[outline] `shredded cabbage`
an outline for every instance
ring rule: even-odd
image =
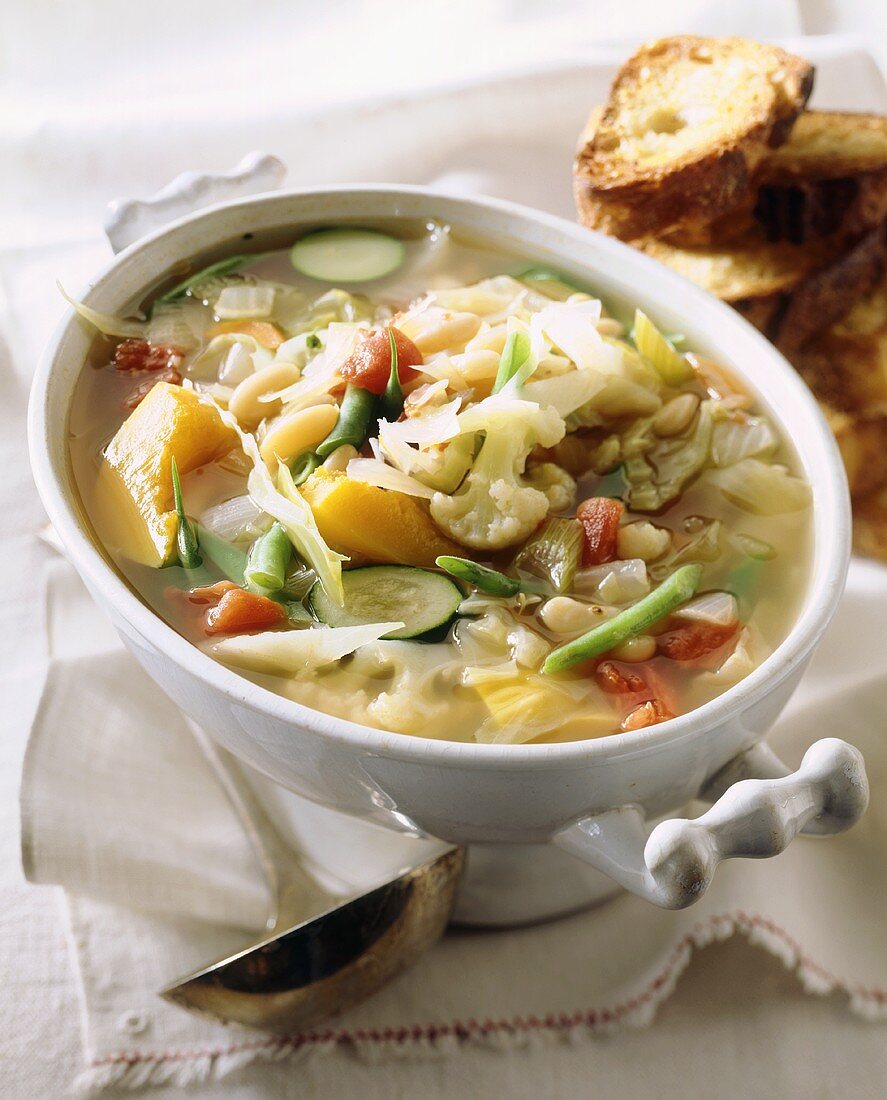
[[[620,371],[623,354],[619,348],[604,341],[596,327],[601,315],[601,303],[597,300],[590,299],[577,302],[552,303],[533,315],[530,325],[531,333],[536,340],[544,335],[582,370],[597,370],[606,374]]]
[[[434,491],[414,478],[394,467],[388,465],[376,458],[362,458],[358,457],[350,460],[346,469],[346,475],[353,480],[364,482],[411,496],[429,499],[433,497]]]
[[[743,420],[733,419],[720,419],[714,424],[711,443],[711,451],[714,464],[719,467],[725,467],[749,457],[772,453],[777,448],[779,440],[769,421],[762,417],[748,417]]]
[[[97,311],[70,297],[59,282],[57,286],[62,295],[72,308],[83,318],[104,335],[123,338],[145,338],[147,325],[145,321],[131,320],[124,320],[112,315]]]
[[[357,626],[332,628],[318,627],[303,630],[275,631],[227,638],[210,646],[210,653],[225,663],[267,674],[292,675],[332,663],[362,646],[378,640],[391,631],[403,628],[404,623],[387,622]]]
[[[253,319],[269,317],[273,311],[276,292],[274,286],[264,285],[253,286],[241,284],[224,287],[214,305],[214,312],[221,319]]]
[[[680,495],[685,485],[704,468],[709,458],[713,421],[712,401],[704,401],[701,406],[688,436],[661,439],[653,435],[651,420],[638,421],[623,436],[622,452],[626,476],[630,483],[629,502],[632,509],[638,511],[656,511]]]
[[[746,458],[739,462],[711,474],[712,479],[727,499],[746,511],[763,515],[773,515],[797,511],[807,506],[811,499],[811,489],[807,483],[789,473],[783,465],[765,463],[755,458]]]
[[[519,390],[519,396],[542,406],[552,407],[561,417],[565,418],[587,404],[605,386],[605,377],[597,371],[589,370],[572,370],[566,374],[544,379],[533,379],[525,383]]]

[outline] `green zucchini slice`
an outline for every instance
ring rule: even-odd
[[[360,283],[380,279],[398,269],[404,261],[405,251],[402,241],[381,232],[365,229],[341,227],[317,230],[300,239],[291,249],[290,257],[293,267],[301,273],[317,280],[336,284]]]
[[[449,622],[454,616],[464,596],[448,577],[411,566],[382,565],[361,567],[343,573],[344,607],[339,607],[330,600],[319,583],[314,585],[308,597],[312,610],[318,620],[332,627],[355,626],[381,622],[403,622],[405,626],[384,636],[388,638],[407,639],[422,635]]]

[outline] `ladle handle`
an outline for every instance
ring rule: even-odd
[[[189,171],[183,173],[147,199],[118,198],[109,203],[104,224],[105,233],[114,252],[118,253],[136,241],[204,207],[276,189],[285,177],[286,167],[280,159],[268,153],[250,152],[231,171],[217,173]]]
[[[798,834],[827,835],[843,832],[857,822],[868,805],[869,791],[862,755],[852,745],[835,738],[825,738],[810,746],[797,771],[791,773],[763,743],[734,758],[711,779],[699,797],[717,801],[697,819],[674,819],[661,822],[650,833],[641,808],[630,804],[580,819],[553,837],[556,844],[605,873],[631,891],[662,908],[679,909],[693,904],[709,887],[719,862],[733,858],[765,858],[781,853]]]

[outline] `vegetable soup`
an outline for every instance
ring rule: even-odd
[[[76,482],[99,541],[134,591],[172,627],[212,657],[280,695],[327,713],[386,730],[448,740],[517,743],[583,739],[658,724],[709,701],[752,671],[786,636],[800,606],[809,570],[812,512],[810,487],[795,474],[791,449],[742,383],[627,302],[605,302],[564,275],[437,224],[386,230],[343,226],[314,230],[269,251],[231,256],[162,287],[128,317],[111,317],[74,304],[98,333],[71,408],[70,447]]]

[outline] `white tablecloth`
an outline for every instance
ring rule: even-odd
[[[791,35],[805,29],[796,5],[759,2],[742,6],[690,4],[679,21],[672,7],[644,3],[644,25],[633,4],[554,4],[546,22],[517,3],[398,7],[396,45],[429,39],[436,44],[422,85],[462,85],[426,99],[414,92],[422,65],[392,66],[369,4],[352,17],[338,54],[312,30],[301,35],[297,18],[308,5],[269,4],[246,19],[241,6],[220,1],[211,5],[155,4],[155,24],[134,36],[117,3],[23,5],[4,15],[5,81],[0,92],[0,155],[5,181],[0,193],[0,466],[4,524],[0,528],[3,732],[0,742],[0,957],[0,1054],[4,1095],[13,1100],[62,1096],[82,1061],[71,961],[55,890],[25,888],[18,865],[15,789],[26,730],[42,683],[45,653],[41,590],[47,555],[34,536],[43,521],[24,462],[24,388],[59,304],[51,289],[56,275],[75,288],[105,255],[95,229],[105,199],[116,193],[146,193],[186,166],[228,167],[248,148],[264,145],[289,161],[294,182],[364,178],[421,181],[440,176],[453,186],[475,186],[570,215],[568,154],[589,102],[600,94],[601,69],[589,68],[584,43],[687,28]],[[882,1095],[887,1063],[883,1030],[858,1022],[836,1000],[811,998],[767,956],[738,939],[700,953],[651,1030],[600,1040],[573,1050],[556,1046],[506,1056],[470,1049],[446,1060],[372,1066],[317,1058],[301,1066],[269,1066],[196,1091],[193,1095],[262,1098],[300,1096],[551,1096],[600,1095],[766,1097],[774,1096],[871,1097]],[[828,105],[852,105],[877,83],[872,64],[863,56],[839,85],[831,77],[826,43],[818,95]],[[477,97],[471,77],[534,68],[527,98]],[[364,109],[353,141],[342,139],[354,92],[368,80],[380,92],[402,93],[413,82],[409,99]],[[839,28],[868,30],[877,48],[879,11],[849,4],[838,7]],[[803,4],[809,27],[829,30],[830,4]],[[315,124],[308,117],[320,101],[335,114]],[[178,15],[189,50],[176,43],[172,28]],[[362,64],[352,72],[348,43]]]

